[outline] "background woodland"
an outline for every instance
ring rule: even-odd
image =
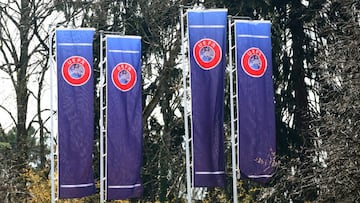
[[[48,46],[50,24],[66,27],[93,27],[99,30],[118,32],[125,34],[142,36],[143,122],[144,136],[142,177],[145,191],[142,198],[130,202],[185,202],[185,151],[182,144],[184,132],[182,98],[182,71],[179,64],[181,46],[179,9],[181,5],[191,6],[200,5],[206,8],[227,8],[229,15],[271,20],[272,26],[273,75],[276,111],[277,156],[276,174],[269,184],[261,185],[245,179],[238,182],[239,202],[313,202],[360,201],[360,4],[358,0],[209,0],[201,1],[181,0],[0,0],[0,74],[1,79],[0,96],[0,115],[11,123],[5,126],[0,122],[0,199],[6,202],[50,202],[50,186],[49,179],[50,161],[49,154],[50,124],[49,117],[51,113],[49,107],[49,51],[54,48]],[[201,189],[195,191],[200,202],[232,202],[229,92],[227,84],[225,106],[225,150],[227,161],[228,186],[223,189]],[[99,112],[95,113],[94,166],[99,166]],[[95,83],[99,84],[99,34],[94,40],[94,55]],[[94,195],[74,202],[98,202],[98,195]],[[94,92],[96,109],[99,109],[98,89]],[[4,83],[10,85],[11,96],[5,94]],[[96,180],[99,181],[99,167],[94,167]]]

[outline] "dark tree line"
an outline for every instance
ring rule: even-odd
[[[360,193],[359,161],[360,157],[359,133],[360,129],[360,67],[358,63],[360,56],[359,2],[355,0],[320,0],[308,1],[262,0],[240,1],[231,0],[179,1],[144,0],[66,1],[45,1],[41,0],[23,1],[16,3],[7,0],[0,4],[0,42],[1,48],[0,69],[6,74],[13,85],[16,97],[17,112],[13,111],[0,104],[1,110],[11,116],[15,127],[12,132],[0,132],[0,149],[3,153],[1,165],[1,178],[6,181],[15,180],[24,168],[30,168],[32,150],[28,140],[33,137],[39,147],[37,160],[39,170],[50,166],[45,156],[47,152],[45,141],[47,133],[46,124],[48,114],[41,104],[42,97],[46,83],[44,79],[48,64],[47,54],[49,50],[47,46],[48,34],[44,27],[44,20],[55,13],[63,15],[55,22],[61,26],[92,27],[101,30],[142,36],[142,51],[144,152],[142,176],[145,189],[142,201],[178,202],[183,200],[181,193],[185,192],[185,154],[182,146],[183,140],[182,77],[182,71],[179,67],[180,45],[179,5],[202,5],[207,8],[228,8],[228,14],[235,16],[245,16],[255,19],[269,19],[272,23],[273,77],[275,93],[277,148],[277,168],[275,176],[269,184],[261,185],[245,180],[238,183],[239,200],[244,201],[254,200],[276,202],[291,201],[319,201],[328,202],[342,200],[359,201]],[[230,202],[232,198],[232,189],[230,185],[224,189],[208,189],[204,198],[212,202]],[[96,84],[100,74],[97,66],[99,62],[99,36],[95,35],[94,60]],[[37,113],[33,120],[27,117],[29,97],[36,98]],[[18,44],[11,40],[12,34],[8,26],[10,20],[18,29]],[[29,88],[29,79],[37,79],[39,87],[36,93]],[[231,157],[229,132],[226,132],[226,157]],[[27,193],[24,180],[18,179],[23,185],[17,189],[21,193]],[[225,129],[229,129],[229,112],[225,111]],[[94,147],[99,140],[99,126],[96,125]],[[2,196],[9,194],[10,188],[1,187],[0,191]],[[15,149],[13,159],[6,155],[10,149]],[[95,146],[95,165],[98,166],[98,150]],[[40,56],[41,60],[34,62],[33,55]],[[95,124],[99,123],[99,113],[96,113]],[[228,162],[227,171],[231,172],[231,163]],[[11,172],[12,167],[17,167],[17,173]],[[225,109],[230,105],[225,101]],[[229,184],[232,177],[228,176]],[[8,139],[11,133],[12,141]]]

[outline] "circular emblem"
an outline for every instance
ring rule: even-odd
[[[243,69],[249,76],[256,77],[261,77],[265,72],[267,68],[267,61],[265,56],[262,51],[258,48],[253,47],[251,48],[250,48],[243,53],[241,60],[241,64]]]
[[[131,90],[134,86],[136,82],[137,78],[136,71],[133,66],[127,63],[120,63],[116,65],[111,74],[113,83],[118,89],[125,92]]]
[[[218,65],[221,60],[222,56],[222,53],[221,48],[217,42],[211,39],[206,38],[198,41],[195,45],[193,49],[193,52],[195,60],[200,67],[205,70],[209,70],[213,68],[217,65]]]
[[[65,60],[62,66],[62,75],[65,81],[69,84],[73,86],[80,86],[86,83],[89,79],[91,75],[91,70],[89,62],[84,58],[80,56],[71,56]]]

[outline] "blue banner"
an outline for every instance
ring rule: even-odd
[[[136,36],[120,36],[108,35],[106,38],[107,78],[107,162],[107,196],[107,200],[124,199],[138,197],[142,195],[143,189],[140,176],[142,163],[142,114],[141,69],[141,38]]]
[[[90,195],[95,193],[95,188],[92,164],[94,129],[94,93],[93,70],[93,41],[94,29],[56,29],[56,53],[57,71],[58,93],[58,185],[58,194],[59,198],[77,198]]]
[[[193,161],[193,174],[195,187],[224,187],[225,183],[224,139],[224,129],[223,125],[224,119],[224,78],[226,63],[225,57],[226,47],[227,10],[223,9],[213,9],[209,10],[188,10],[188,26],[189,44],[190,66],[192,114]]]
[[[237,20],[235,23],[236,47],[236,61],[238,80],[237,79],[238,101],[238,118],[239,140],[239,166],[242,177],[253,179],[259,182],[267,182],[272,176],[274,171],[275,157],[275,123],[274,94],[272,76],[271,28],[270,21],[253,21]]]

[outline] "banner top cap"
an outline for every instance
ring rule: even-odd
[[[109,34],[111,35],[106,35],[106,38],[128,38],[141,39],[142,37],[141,36],[129,35],[113,35]]]
[[[84,30],[95,31],[95,28],[56,28],[56,31],[61,30],[67,31],[74,30]]]
[[[241,19],[237,19],[233,21],[236,23],[236,22],[240,22],[255,23],[253,24],[258,23],[271,23],[271,21],[269,20],[249,20]]]
[[[226,12],[229,10],[227,9],[188,9],[187,12]]]

